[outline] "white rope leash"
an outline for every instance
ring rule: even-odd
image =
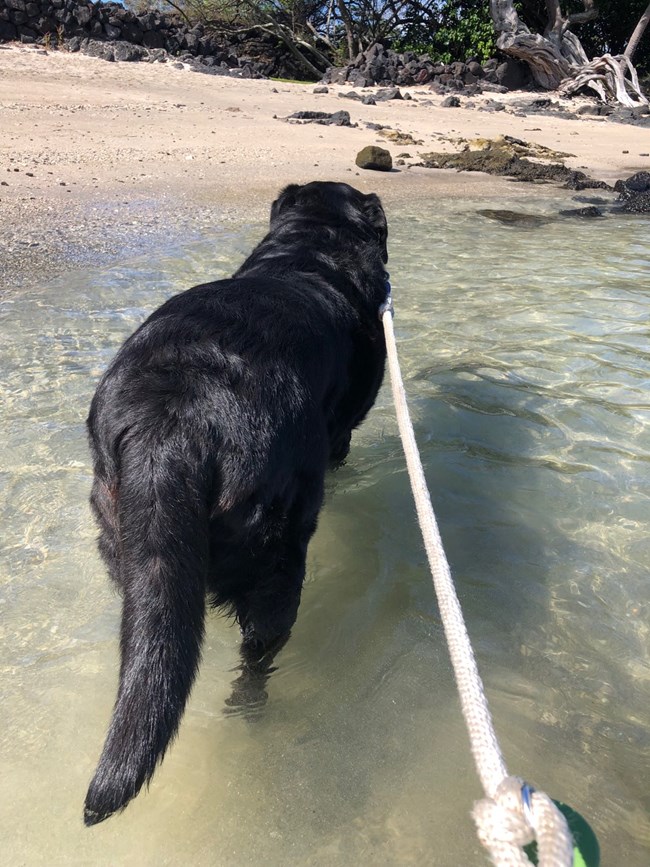
[[[398,359],[393,323],[392,296],[387,282],[388,295],[379,312],[384,328],[392,389],[398,423],[418,517],[435,589],[475,763],[486,797],[474,805],[473,815],[480,841],[488,850],[493,863],[499,867],[524,867],[531,864],[522,847],[537,840],[539,867],[571,867],[573,860],[573,841],[564,817],[546,794],[534,790],[517,777],[509,777],[496,736],[483,687],[442,543],[416,442]]]

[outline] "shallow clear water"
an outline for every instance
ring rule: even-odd
[[[5,864],[259,865],[486,864],[468,813],[480,790],[471,762],[433,593],[420,543],[387,386],[355,440],[349,464],[328,481],[328,500],[310,550],[307,582],[297,626],[271,683],[269,704],[255,722],[223,713],[237,658],[238,634],[225,619],[211,618],[201,672],[176,743],[150,786],[123,814],[90,831],[81,826],[82,801],[102,743],[116,685],[119,605],[94,548],[95,531],[87,504],[91,473],[83,424],[95,382],[121,341],[162,299],[195,283],[229,274],[262,231],[229,227],[187,247],[98,273],[77,273],[0,305],[0,348],[4,400],[0,494],[2,498],[0,776],[0,836]],[[476,215],[472,202],[445,202],[391,215],[391,260],[401,358],[420,445],[441,528],[509,769],[584,813],[599,834],[604,864],[643,867],[650,862],[650,687],[648,599],[650,492],[650,220],[614,217],[598,222],[557,221],[537,230],[506,227]],[[526,210],[554,214],[559,203],[539,199]],[[514,207],[506,202],[482,202],[477,207]]]

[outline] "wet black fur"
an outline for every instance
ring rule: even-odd
[[[125,342],[100,382],[91,405],[88,426],[95,472],[91,503],[100,528],[99,548],[112,578],[123,594],[119,689],[102,756],[86,797],[84,819],[89,826],[124,808],[150,778],[178,727],[199,663],[206,603],[225,608],[237,618],[242,631],[242,667],[232,697],[233,704],[262,703],[273,657],[288,639],[299,605],[307,547],[321,508],[326,467],[346,457],[352,430],[362,421],[375,399],[384,372],[385,348],[378,309],[385,295],[386,221],[379,199],[343,184],[316,183],[286,188],[272,207],[269,233],[232,278],[198,286],[168,300]]]

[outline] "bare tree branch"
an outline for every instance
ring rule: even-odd
[[[594,20],[599,17],[599,10],[596,5],[595,0],[583,0],[584,12],[570,14],[567,18],[568,25],[577,24],[582,24]]]
[[[318,32],[313,25],[311,21],[307,20],[306,25],[309,30],[312,34],[316,42],[321,42],[334,52],[335,47],[330,40],[328,36]],[[328,63],[329,66],[329,60]]]

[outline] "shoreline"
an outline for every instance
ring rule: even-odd
[[[572,154],[565,163],[609,184],[650,167],[646,127],[613,123],[600,118],[570,118],[520,113],[521,102],[541,95],[517,92],[471,98],[474,108],[443,108],[441,98],[424,87],[402,88],[413,98],[367,105],[340,96],[353,88],[330,84],[328,94],[314,94],[314,84],[215,77],[173,68],[171,64],[111,63],[82,55],[0,44],[0,102],[2,109],[0,185],[0,273],[3,293],[44,282],[72,268],[104,266],[205,229],[219,221],[251,222],[267,218],[272,200],[286,183],[316,180],[342,180],[379,195],[389,210],[401,203],[449,198],[482,199],[492,196],[524,201],[534,195],[528,185],[493,176],[402,166],[390,173],[360,170],[354,163],[357,152],[370,143],[389,149],[394,161],[405,152],[414,163],[422,152],[459,149],[458,141],[509,135]],[[287,123],[281,119],[298,110],[348,111],[356,128]],[[367,123],[381,124],[410,136],[415,143],[391,143]],[[493,98],[506,106],[500,111],[483,110]],[[575,109],[581,100],[563,101]]]

